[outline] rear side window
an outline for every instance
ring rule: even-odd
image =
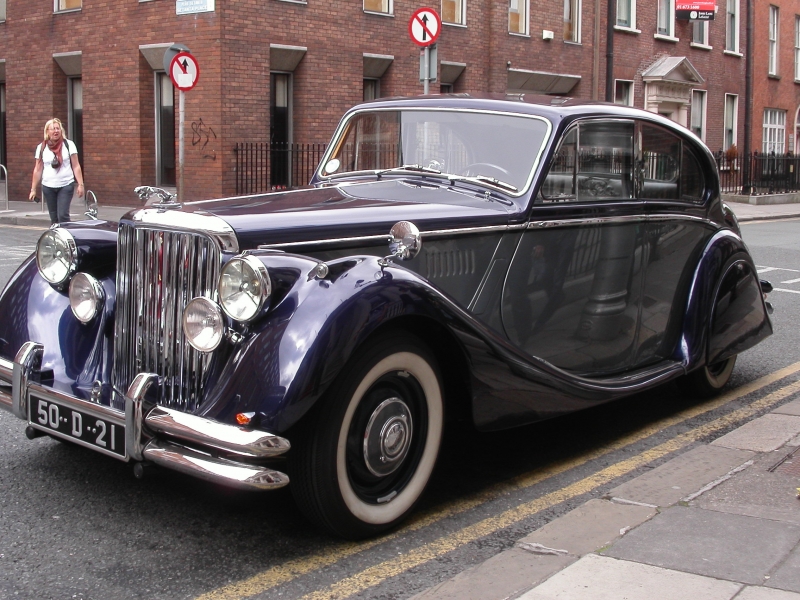
[[[539,201],[545,203],[574,201],[587,202],[629,199],[633,197],[633,152],[634,126],[632,121],[587,121],[581,123],[567,132],[553,158],[547,175],[540,190]]]
[[[698,202],[702,201],[705,181],[697,159],[686,143],[679,137],[663,128],[643,123],[641,130],[641,159],[639,163],[639,197],[643,199],[670,200],[678,200]]]

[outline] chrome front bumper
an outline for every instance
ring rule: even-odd
[[[289,482],[287,475],[255,463],[285,453],[291,447],[287,439],[265,432],[245,429],[144,402],[147,391],[158,379],[157,375],[142,372],[134,379],[125,395],[125,412],[75,397],[34,381],[33,376],[41,366],[43,345],[27,341],[11,362],[0,357],[0,407],[27,421],[29,426],[102,452],[99,448],[40,425],[30,419],[29,408],[31,396],[97,417],[125,428],[125,456],[103,452],[124,461],[149,462],[215,483],[243,489],[256,490],[273,489],[286,486]]]

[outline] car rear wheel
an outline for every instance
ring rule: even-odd
[[[419,338],[405,334],[393,334],[367,344],[353,357],[320,405],[312,420],[299,433],[291,453],[292,490],[299,507],[312,520],[337,535],[352,539],[374,535],[397,524],[411,511],[428,483],[438,455],[443,427],[443,404],[441,378],[434,358]]]
[[[678,381],[680,386],[685,393],[698,397],[706,398],[716,395],[729,381],[736,362],[736,355],[729,358],[710,365],[706,365],[682,377]]]

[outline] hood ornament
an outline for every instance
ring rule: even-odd
[[[173,194],[161,188],[149,186],[140,186],[133,189],[142,203],[147,204],[152,196],[157,196],[160,200],[150,205],[151,206],[160,210],[158,211],[174,210],[182,208],[182,204],[176,200],[178,194]]]

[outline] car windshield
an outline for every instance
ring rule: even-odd
[[[332,149],[320,171],[323,177],[335,177],[357,172],[373,172],[379,176],[394,172],[472,179],[475,183],[491,185],[516,195],[521,194],[528,186],[549,127],[548,122],[538,117],[471,111],[445,110],[376,110],[356,114],[348,121],[332,145]]]

